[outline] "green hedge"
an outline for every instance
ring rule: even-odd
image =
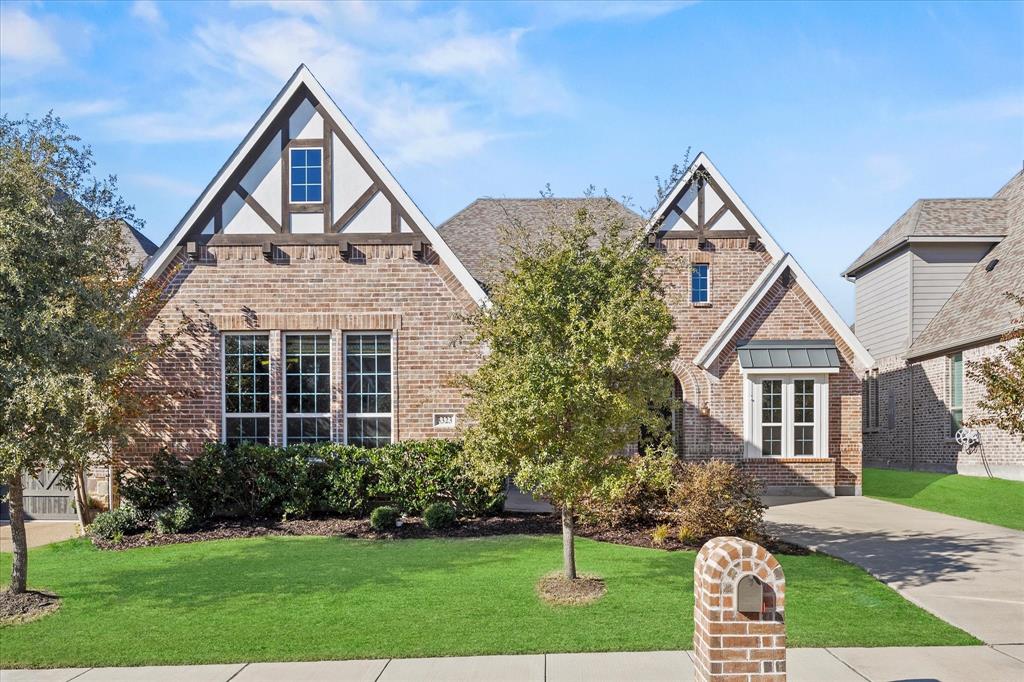
[[[444,501],[465,517],[500,511],[503,498],[501,481],[477,481],[470,473],[462,454],[462,443],[447,440],[405,441],[371,449],[335,444],[276,447],[247,444],[232,448],[219,444],[208,444],[200,455],[187,464],[164,452],[150,466],[121,477],[121,495],[148,516],[182,503],[189,505],[197,518],[238,517],[254,519],[332,515],[364,516],[374,507],[387,503],[403,513],[419,515],[430,504]]]

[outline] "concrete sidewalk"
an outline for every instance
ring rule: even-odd
[[[905,598],[989,644],[1024,644],[1024,532],[863,497],[841,497],[794,502],[794,498],[767,500],[772,505],[765,516],[771,531],[786,540],[853,562],[898,591]]]
[[[595,682],[624,680],[650,682],[692,680],[694,671],[690,653],[682,651],[657,652],[552,654],[411,659],[395,659],[129,668],[92,668],[49,670],[11,670],[0,673],[3,682],[202,682],[272,682],[298,680],[305,682],[402,682],[425,681],[448,682]],[[1024,678],[1024,646],[1004,647],[934,647],[791,649],[788,653],[788,679],[792,682],[851,682],[901,680],[924,680],[942,682],[1018,682]]]
[[[25,522],[27,547],[32,548],[65,540],[78,536],[78,521],[65,521],[33,520]],[[0,525],[0,552],[12,552],[13,548],[10,525],[10,521],[2,521]]]

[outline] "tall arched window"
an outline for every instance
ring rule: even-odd
[[[680,380],[677,376],[673,375],[673,403],[671,419],[672,442],[678,455],[684,455],[685,438],[684,437],[685,432],[684,409],[684,395]]]

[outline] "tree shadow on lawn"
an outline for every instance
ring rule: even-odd
[[[845,560],[866,570],[881,581],[903,587],[921,586],[944,581],[960,580],[980,571],[1005,570],[1010,567],[1006,557],[1018,555],[1021,551],[1020,541],[1009,538],[1003,540],[989,536],[950,531],[944,534],[895,532],[883,529],[859,532],[854,532],[842,527],[810,526],[797,523],[768,522],[771,532],[784,539]]]

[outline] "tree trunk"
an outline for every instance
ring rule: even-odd
[[[92,521],[92,511],[89,504],[89,498],[85,475],[83,467],[76,467],[73,475],[76,504],[75,504],[80,528],[80,532],[84,533],[86,528]]]
[[[20,473],[16,472],[8,481],[8,489],[11,531],[13,548],[13,557],[11,573],[10,591],[17,594],[25,593],[27,584],[28,555],[25,528],[23,497],[23,485]]]
[[[574,545],[574,522],[572,510],[568,506],[564,506],[561,513],[562,517],[563,553],[564,574],[567,579],[573,580],[577,578]]]

